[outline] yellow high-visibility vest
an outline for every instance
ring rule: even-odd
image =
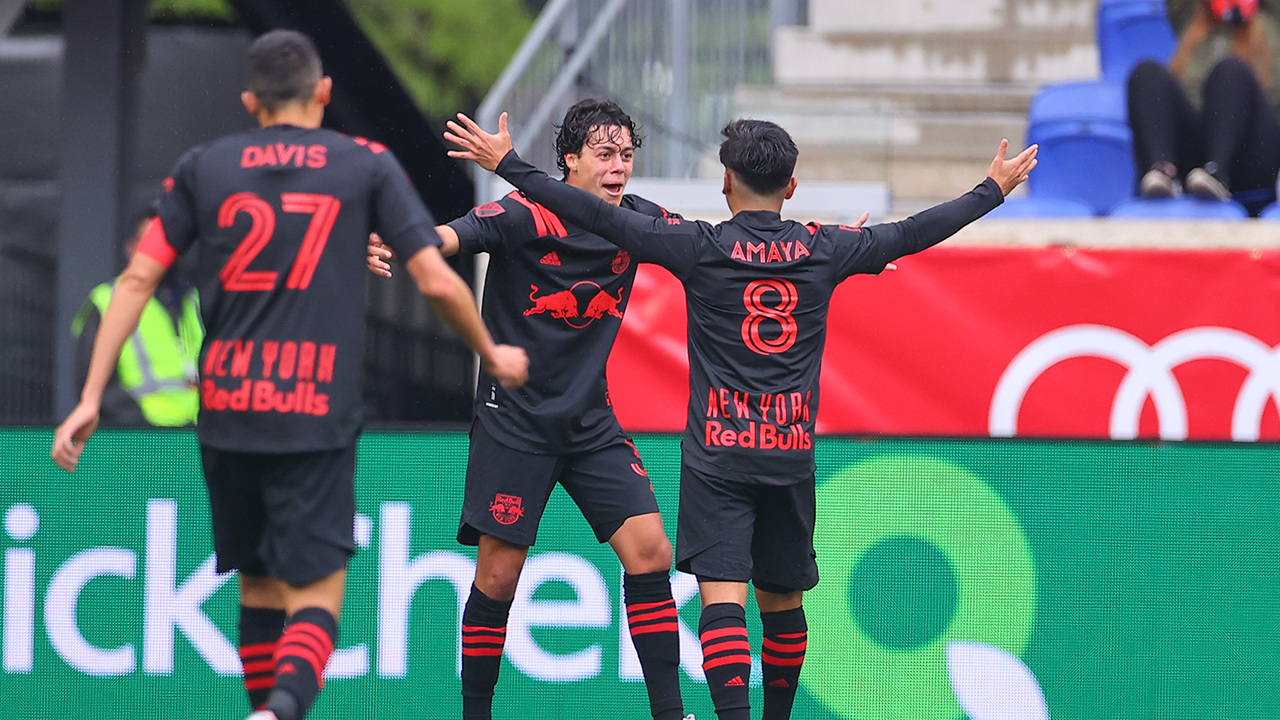
[[[176,325],[169,313],[159,301],[152,297],[145,306],[136,330],[122,349],[116,372],[120,385],[137,401],[146,421],[155,426],[177,427],[196,423],[199,407],[199,395],[197,387],[197,365],[203,339],[203,329],[200,318],[198,296],[194,288],[183,297],[181,315]],[[94,288],[73,323],[73,334],[78,337],[82,332],[89,313],[95,307],[104,317],[115,283],[104,283]]]

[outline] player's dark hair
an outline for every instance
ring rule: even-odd
[[[293,102],[304,102],[310,99],[323,75],[319,54],[311,40],[300,32],[289,30],[273,30],[256,39],[248,49],[246,67],[247,86],[267,112],[273,113],[286,104]]]
[[[643,142],[637,131],[635,122],[614,101],[599,99],[586,99],[575,104],[567,111],[562,124],[556,127],[557,134],[555,142],[557,166],[567,176],[568,168],[564,160],[565,154],[581,154],[591,137],[592,129],[598,127],[625,129],[629,132],[633,148],[638,150]]]
[[[752,192],[766,196],[775,194],[786,188],[793,174],[798,156],[798,149],[789,134],[782,128],[774,123],[760,120],[740,119],[730,123],[721,131],[724,138],[719,149],[719,159],[724,166],[735,173]]]

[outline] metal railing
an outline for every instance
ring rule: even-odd
[[[617,101],[639,124],[644,148],[636,155],[636,177],[696,177],[703,159],[714,160],[720,130],[733,115],[733,92],[737,85],[770,83],[770,39],[773,26],[798,23],[803,17],[804,0],[551,0],[544,8],[530,32],[477,111],[477,122],[492,131],[501,112],[509,112],[514,145],[524,158],[555,174],[554,127],[570,104],[588,97],[606,97]],[[477,202],[494,200],[488,173],[477,174]]]

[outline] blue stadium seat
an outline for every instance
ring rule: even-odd
[[[1260,219],[1267,220],[1280,220],[1280,203],[1274,203],[1264,208],[1259,216]]]
[[[1024,197],[1009,199],[986,215],[985,218],[999,219],[1093,217],[1095,213],[1090,205],[1079,201],[1052,197]]]
[[[1172,58],[1177,40],[1167,14],[1164,0],[1100,0],[1097,18],[1097,41],[1103,78],[1114,83],[1125,83],[1131,70],[1141,61],[1151,59],[1165,64]]]
[[[1027,119],[1029,126],[1053,122],[1108,122],[1124,125],[1128,125],[1126,90],[1123,84],[1103,81],[1081,81],[1044,85],[1030,103]]]
[[[1084,202],[1098,215],[1105,215],[1117,204],[1133,196],[1136,180],[1132,149],[1132,136],[1128,125],[1124,90],[1118,84],[1102,82],[1080,82],[1045,86],[1032,102],[1028,112],[1027,144],[1040,144],[1039,165],[1029,179],[1029,193],[1034,198],[1060,198]]]
[[[1211,219],[1234,220],[1247,218],[1248,214],[1243,206],[1234,202],[1204,201],[1187,197],[1152,200],[1138,198],[1121,203],[1111,212],[1110,217],[1117,218],[1184,219]]]

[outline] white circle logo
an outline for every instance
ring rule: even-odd
[[[1269,399],[1280,398],[1280,347],[1272,348],[1247,333],[1223,327],[1201,327],[1182,330],[1150,346],[1131,334],[1108,326],[1085,324],[1058,328],[1033,341],[1014,358],[997,383],[989,414],[989,435],[1008,438],[1017,434],[1017,419],[1024,396],[1034,381],[1054,364],[1076,357],[1097,357],[1111,360],[1127,368],[1112,405],[1110,419],[1110,437],[1114,439],[1136,439],[1142,409],[1147,397],[1152,399],[1159,425],[1161,440],[1184,440],[1188,434],[1187,411],[1182,391],[1172,371],[1181,364],[1198,359],[1217,359],[1233,362],[1245,368],[1249,373],[1237,396],[1231,422],[1231,439],[1238,441],[1256,441],[1260,435],[1263,411]]]

